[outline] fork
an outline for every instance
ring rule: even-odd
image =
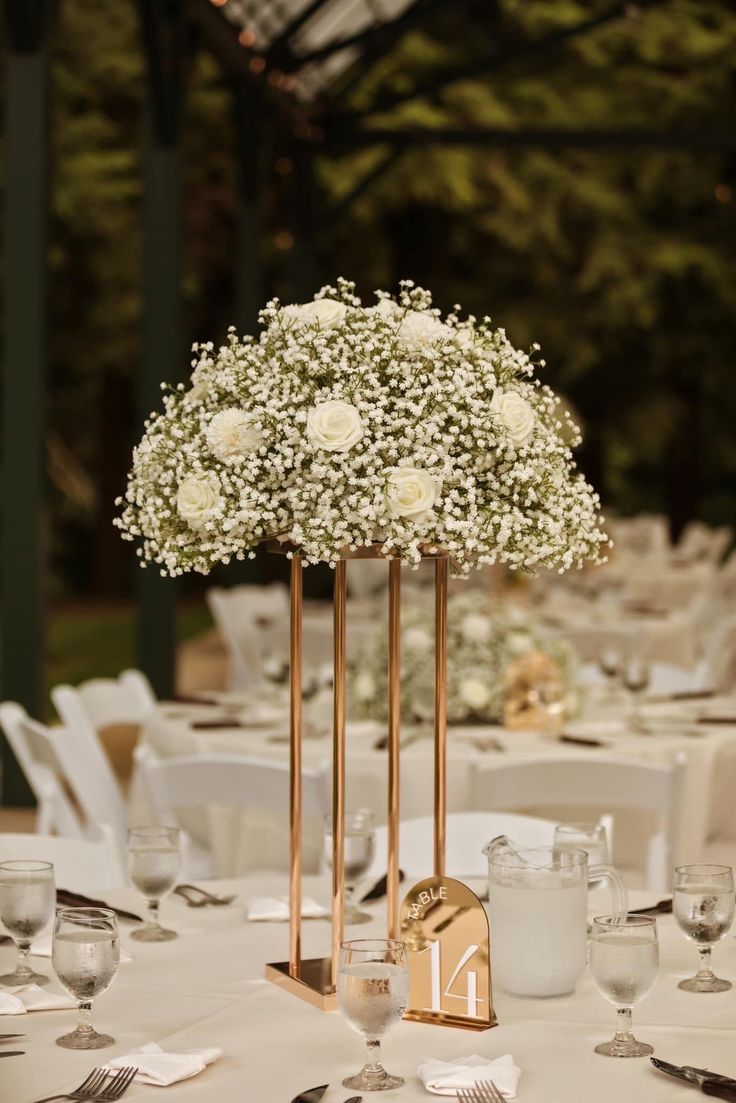
[[[473,1088],[465,1089],[458,1089],[457,1096],[459,1103],[505,1103],[504,1098],[492,1081],[477,1081]]]
[[[137,1072],[136,1068],[124,1068],[112,1077],[111,1083],[106,1087],[106,1082],[110,1074],[105,1068],[96,1067],[79,1087],[69,1092],[58,1094],[36,1101],[36,1103],[50,1103],[57,1100],[101,1100],[110,1101],[119,1099],[126,1090]],[[114,1091],[118,1094],[107,1094]]]

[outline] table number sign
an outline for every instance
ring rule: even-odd
[[[401,938],[406,942],[409,971],[409,1002],[404,1018],[411,1020],[483,1031],[498,1024],[492,1005],[489,923],[484,907],[476,895],[464,884],[446,876],[434,876],[417,883],[405,897],[401,910]]]

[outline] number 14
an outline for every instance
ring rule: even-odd
[[[454,970],[444,991],[441,993],[441,942],[437,940],[431,942],[421,953],[429,951],[430,959],[431,983],[431,1007],[424,1009],[436,1012],[442,1012],[442,996],[465,1000],[467,1008],[466,1013],[468,1017],[478,1018],[478,1003],[483,1002],[477,995],[477,972],[473,970],[467,970],[467,991],[464,996],[451,991],[454,984],[460,973],[479,948],[477,944],[472,944],[467,947]]]

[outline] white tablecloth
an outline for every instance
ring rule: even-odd
[[[448,729],[448,811],[464,811],[473,808],[472,781],[476,765],[519,761],[529,757],[617,756],[655,762],[671,762],[677,754],[685,757],[681,816],[675,850],[676,861],[691,862],[703,860],[707,841],[712,837],[736,839],[736,807],[731,796],[736,789],[736,726],[692,725],[690,735],[661,733],[645,736],[632,733],[625,725],[592,720],[567,726],[571,731],[592,733],[608,745],[598,749],[562,743],[542,734],[477,727]],[[183,823],[200,841],[213,848],[218,875],[238,875],[254,869],[288,868],[288,816],[285,808],[274,814],[217,809],[188,815]],[[247,754],[287,761],[286,723],[256,728],[194,729],[190,721],[224,714],[223,709],[212,706],[161,706],[144,724],[142,737],[159,755],[206,754]],[[371,807],[379,823],[385,822],[387,802],[387,753],[373,748],[384,729],[375,724],[347,724],[347,808]],[[402,817],[409,818],[433,813],[433,744],[428,734],[402,749],[401,796]],[[616,863],[630,867],[642,864],[642,822],[621,815],[616,821]],[[305,869],[318,871],[322,841],[322,824],[304,820]],[[331,757],[330,737],[304,739],[304,766],[317,766]],[[714,716],[720,707],[717,700],[679,706],[680,715],[695,715],[707,706]],[[506,751],[478,750],[478,741],[491,734],[499,738]],[[675,715],[674,705],[647,706],[651,714]],[[143,816],[140,790],[134,797],[135,815]],[[736,716],[736,704],[724,701],[721,706]]]
[[[173,943],[147,945],[128,941],[129,924],[123,924],[123,945],[135,958],[121,967],[112,989],[95,1002],[94,1023],[117,1038],[115,1047],[94,1053],[71,1052],[55,1046],[54,1039],[72,1027],[73,1012],[52,1011],[0,1019],[0,1031],[22,1031],[27,1036],[11,1047],[26,1049],[26,1056],[0,1060],[0,1098],[5,1103],[25,1103],[80,1084],[94,1065],[152,1040],[171,1050],[217,1045],[225,1051],[222,1059],[193,1079],[164,1090],[135,1084],[125,1097],[133,1103],[155,1099],[210,1103],[216,1100],[288,1103],[300,1090],[330,1082],[323,1103],[342,1103],[349,1094],[339,1083],[362,1064],[363,1044],[337,1013],[322,1013],[261,979],[265,961],[284,959],[288,937],[286,924],[246,924],[242,902],[249,893],[286,892],[284,880],[252,879],[233,887],[240,899],[228,908],[189,909],[176,897],[163,902],[163,920],[181,933]],[[431,1099],[415,1076],[418,1064],[427,1054],[444,1060],[476,1053],[493,1057],[511,1052],[522,1069],[518,1103],[676,1103],[696,1100],[694,1089],[655,1072],[646,1059],[614,1060],[595,1055],[593,1045],[613,1035],[614,1008],[599,996],[586,972],[573,996],[547,1000],[524,1000],[493,992],[499,1027],[480,1034],[407,1022],[398,1024],[387,1037],[383,1048],[386,1068],[407,1078],[405,1088],[382,1095],[386,1103],[428,1103]],[[677,980],[692,973],[697,955],[667,916],[658,918],[662,961],[655,990],[634,1012],[635,1034],[653,1045],[659,1057],[736,1075],[733,1041],[736,1018],[735,992],[701,995],[678,991]],[[306,955],[327,951],[330,928],[324,920],[303,924]],[[714,950],[714,966],[720,974],[736,980],[736,944],[730,936]],[[376,926],[347,929],[355,937],[383,934],[383,907],[375,904]],[[110,895],[110,902],[140,909],[140,899],[128,891]],[[327,885],[306,879],[304,891],[327,902]],[[5,972],[13,963],[13,951],[0,946],[0,968]]]

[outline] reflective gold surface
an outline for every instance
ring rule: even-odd
[[[388,726],[389,730],[388,759],[388,817],[387,902],[387,925],[389,938],[398,938],[399,913],[399,833],[400,811],[400,713],[401,709],[400,632],[401,562],[393,559],[389,564],[389,699]]]
[[[410,1020],[483,1031],[497,1024],[492,1002],[489,925],[485,910],[475,894],[461,882],[444,876],[434,876],[418,883],[407,894],[401,908],[401,937],[407,945],[410,987],[408,1007],[404,1017]]]
[[[301,751],[302,677],[302,567],[300,555],[295,555],[291,560],[290,583],[290,889],[289,971],[294,976],[298,978],[301,954],[302,866],[302,841],[301,830],[302,808],[302,755]]]
[[[340,945],[343,940],[343,917],[345,882],[344,865],[345,762],[346,674],[346,564],[343,560],[335,567],[334,594],[334,677],[333,700],[334,705],[333,728],[333,793],[332,826],[333,849],[332,864],[332,985],[336,986]]]
[[[434,773],[434,871],[437,877],[445,872],[446,827],[446,749],[447,727],[447,626],[448,560],[444,558],[435,561],[435,676],[434,727],[435,749]]]

